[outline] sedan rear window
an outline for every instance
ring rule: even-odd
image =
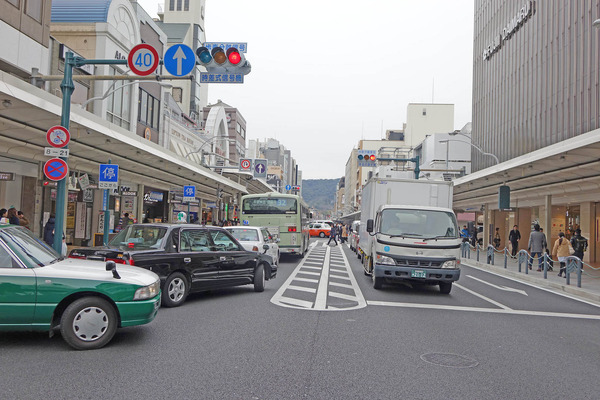
[[[167,230],[165,227],[146,225],[129,225],[110,241],[109,246],[116,247],[123,249],[156,249],[161,248],[162,241],[165,237]]]
[[[242,242],[247,241],[258,241],[259,239],[257,230],[253,229],[227,229],[237,240]]]

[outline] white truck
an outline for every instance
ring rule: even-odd
[[[455,215],[451,208],[452,203],[453,187],[451,182],[388,178],[372,178],[365,185],[362,192],[359,249],[366,275],[371,275],[374,289],[380,289],[385,282],[402,281],[421,284],[438,285],[442,294],[450,294],[452,283],[460,278],[460,252],[461,240]]]

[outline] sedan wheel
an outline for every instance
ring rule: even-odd
[[[71,346],[76,349],[95,349],[100,348],[107,344],[112,338],[116,332],[118,321],[117,314],[113,306],[107,301],[101,298],[95,297],[86,297],[77,300],[70,304],[65,310],[61,318],[60,326],[60,330],[64,340]]]
[[[319,237],[324,238],[325,236],[324,232],[320,232],[319,235]]]
[[[254,277],[254,291],[257,292],[263,292],[265,287],[265,269],[263,264],[261,264],[257,266]]]
[[[185,300],[188,294],[189,290],[187,280],[183,274],[177,272],[169,276],[166,280],[162,296],[162,300],[163,304],[167,307],[176,307],[181,305]]]

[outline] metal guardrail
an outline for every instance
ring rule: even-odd
[[[471,259],[471,252],[475,251],[475,261],[480,262],[480,252],[485,250],[486,260],[486,264],[496,265],[496,254],[501,254],[504,269],[508,269],[509,261],[512,266],[517,268],[519,273],[523,273],[523,264],[525,265],[524,272],[527,276],[533,267],[534,256],[533,258],[530,253],[525,250],[520,250],[514,257],[506,247],[501,250],[497,249],[491,244],[485,249],[477,243],[474,247],[468,242],[461,243],[461,257]],[[593,271],[598,271],[600,268],[594,267],[584,262],[576,256],[568,256],[565,263],[564,272],[566,276],[566,284],[571,285],[571,274],[576,272],[577,280],[577,287],[582,288],[582,275],[592,278],[600,278],[600,276],[595,276],[584,269],[584,266]],[[553,266],[554,262],[558,264],[558,260],[553,260],[548,253],[543,253],[541,264],[538,257],[538,269],[543,272],[543,278],[548,280],[548,272],[555,270],[556,265]]]

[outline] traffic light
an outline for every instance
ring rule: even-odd
[[[242,52],[238,48],[232,47],[225,50],[224,48],[215,46],[211,48],[203,46],[195,50],[200,64],[204,66],[209,73],[240,73],[246,75],[250,72],[251,67],[249,62],[245,58]]]
[[[376,160],[376,155],[374,154],[359,154],[358,156],[358,160],[361,161],[368,161],[375,162]]]

